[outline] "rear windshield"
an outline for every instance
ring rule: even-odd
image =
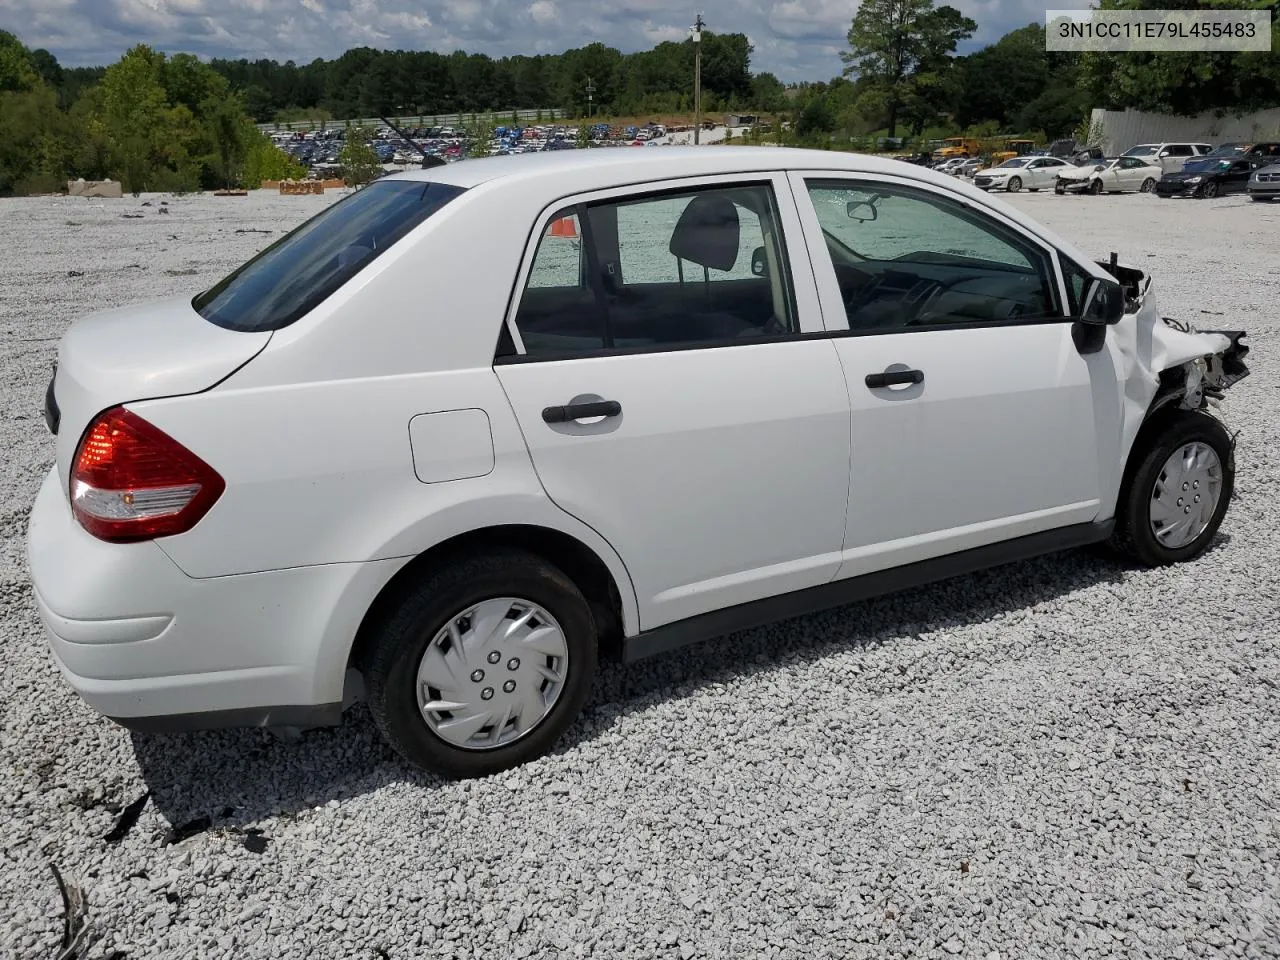
[[[218,326],[239,331],[269,331],[283,328],[312,310],[382,253],[464,190],[451,185],[413,180],[381,180],[341,200],[276,242],[208,291],[195,298],[192,305],[205,318]]]

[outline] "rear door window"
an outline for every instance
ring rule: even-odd
[[[464,192],[462,188],[430,181],[412,180],[383,180],[372,184],[334,204],[257,255],[210,290],[193,299],[193,307],[208,321],[228,329],[250,332],[280,330],[312,310],[432,214]]]
[[[750,342],[790,335],[798,330],[791,280],[773,190],[762,183],[628,197],[559,210],[542,233],[514,320],[528,358],[552,359],[607,350],[646,351]]]

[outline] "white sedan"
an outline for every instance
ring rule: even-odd
[[[1041,156],[1023,156],[1009,159],[998,166],[978,171],[974,177],[974,186],[986,190],[1004,190],[1017,193],[1024,188],[1034,191],[1050,188],[1054,185],[1058,173],[1072,165],[1059,157]]]
[[[1103,541],[1147,566],[1194,559],[1212,543],[1233,494],[1233,438],[1206,405],[1247,372],[1240,332],[1202,332],[1162,318],[1142,272],[1093,257],[1002,202],[950,177],[890,160],[824,151],[674,148],[641,157],[631,151],[568,151],[469,161],[386,177],[336,203],[203,293],[83,318],[65,334],[45,403],[57,455],[29,516],[28,555],[36,602],[61,674],[93,708],[129,727],[156,732],[231,725],[303,727],[339,723],[344,706],[363,696],[381,733],[408,761],[450,776],[488,775],[550,751],[587,703],[599,656],[616,651],[627,662],[764,623],[1036,554]]]
[[[1055,186],[1055,193],[1086,192],[1093,194],[1128,192],[1150,193],[1162,177],[1162,169],[1137,157],[1124,156],[1117,158],[1109,158],[1060,171]]]

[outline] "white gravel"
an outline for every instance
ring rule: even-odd
[[[340,728],[284,744],[257,730],[164,738],[134,737],[91,713],[63,683],[47,657],[23,569],[25,514],[53,453],[39,410],[57,335],[80,312],[205,286],[329,198],[170,198],[0,200],[1,468],[9,503],[0,512],[0,791],[8,805],[0,830],[0,954],[26,959],[57,956],[63,913],[50,862],[87,895],[86,957],[314,958],[505,957],[994,957],[1280,957],[1280,514],[1276,510],[1280,375],[1272,358],[1280,277],[1280,208],[1233,198],[1201,202],[1039,195],[1013,200],[1102,258],[1113,249],[1155,273],[1167,314],[1251,331],[1253,375],[1231,391],[1226,410],[1240,434],[1238,495],[1215,548],[1199,562],[1162,571],[1133,570],[1086,551],[1048,558],[768,628],[627,669],[606,667],[586,716],[557,754],[490,781],[446,784],[413,773],[381,746],[362,707]],[[119,808],[148,790],[152,795],[135,827],[115,845],[104,841]],[[166,831],[206,815],[213,828],[166,846]]]

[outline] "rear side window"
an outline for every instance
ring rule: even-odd
[[[289,325],[313,309],[385,251],[464,190],[451,185],[415,180],[384,180],[373,183],[338,202],[282,238],[193,301],[193,307],[208,321],[224,328],[248,332],[277,330]]]
[[[643,351],[715,346],[788,336],[798,330],[790,277],[772,190],[766,184],[747,184],[631,197],[558,210],[542,233],[515,319],[528,358],[557,359],[609,350]]]

